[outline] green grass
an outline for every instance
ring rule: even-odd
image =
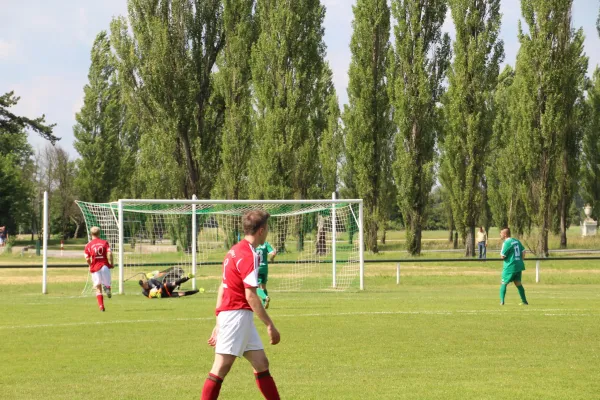
[[[519,306],[516,288],[510,286],[505,307],[498,306],[499,263],[402,264],[401,285],[395,285],[395,265],[368,264],[365,282],[367,291],[274,293],[270,313],[282,335],[281,345],[265,347],[283,399],[593,399],[600,393],[600,269],[597,263],[547,261],[542,264],[542,284],[534,283],[534,265],[529,264],[523,280],[531,306]],[[41,295],[40,269],[0,269],[0,305],[3,315],[0,326],[4,362],[0,364],[1,399],[197,399],[213,358],[213,352],[205,343],[213,326],[215,294],[209,292],[182,299],[151,300],[132,294],[106,299],[107,313],[98,312],[94,297],[78,297],[86,277],[85,269],[52,269],[49,276],[49,295]],[[221,399],[261,399],[247,361],[240,359],[224,382]],[[201,269],[199,286],[214,287],[219,278],[219,267]],[[257,321],[260,333],[266,343],[265,328]],[[275,284],[279,271],[273,268],[271,279]],[[136,287],[132,284],[125,287],[130,294]]]

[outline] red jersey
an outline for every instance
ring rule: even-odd
[[[89,242],[86,246],[84,251],[86,259],[90,259],[91,257],[90,269],[89,269],[91,273],[99,271],[105,265],[111,268],[113,267],[109,265],[107,255],[111,250],[108,242],[99,238],[95,238]]]
[[[222,311],[245,309],[252,310],[245,296],[245,288],[258,287],[258,270],[259,264],[258,255],[248,241],[244,239],[232,247],[227,254],[223,263],[223,278],[222,282],[223,288],[223,294],[220,306],[217,310],[217,314]]]

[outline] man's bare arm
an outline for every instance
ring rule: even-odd
[[[224,292],[223,284],[222,283],[219,287],[217,296],[216,309],[219,309],[221,305],[222,301],[223,292]]]
[[[268,315],[262,304],[262,300],[260,298],[257,293],[257,288],[245,288],[245,295],[248,302],[253,311],[263,323],[267,326],[273,325],[272,321]]]
[[[275,345],[279,343],[281,339],[279,332],[268,315],[262,304],[262,302],[256,292],[258,288],[246,288],[245,291],[246,298],[251,307],[254,312],[259,318],[267,327],[267,332],[269,336],[271,344]]]

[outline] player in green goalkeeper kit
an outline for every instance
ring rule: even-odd
[[[268,261],[272,262],[274,259],[276,254],[276,250],[267,242],[265,240],[264,244],[260,245],[256,248],[256,252],[258,253],[260,262],[258,273],[258,280],[259,288],[257,291],[257,293],[263,302],[265,309],[269,307],[270,298],[266,287],[268,279]]]
[[[504,305],[507,285],[511,282],[513,282],[517,288],[522,301],[520,305],[528,305],[524,289],[521,283],[522,271],[526,269],[523,261],[525,249],[519,240],[511,238],[511,233],[509,228],[505,228],[501,230],[500,235],[501,239],[504,240],[501,251],[501,256],[503,260],[503,265],[502,280],[500,290],[501,305]]]

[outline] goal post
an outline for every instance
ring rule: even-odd
[[[243,238],[240,219],[246,211],[257,209],[269,212],[271,216],[269,220],[270,231],[267,239],[278,252],[275,262],[269,266],[269,291],[364,289],[364,260],[362,199],[336,199],[334,194],[331,200],[198,200],[194,198],[190,200],[122,199],[113,203],[95,203],[77,202],[84,216],[88,231],[93,226],[99,226],[118,257],[119,294],[128,291],[126,281],[137,282],[133,277],[156,270],[175,268],[195,275],[190,282],[193,289],[198,286],[199,273],[204,280],[211,278],[215,283],[220,277],[220,265],[229,247]],[[207,281],[200,286],[207,287]]]

